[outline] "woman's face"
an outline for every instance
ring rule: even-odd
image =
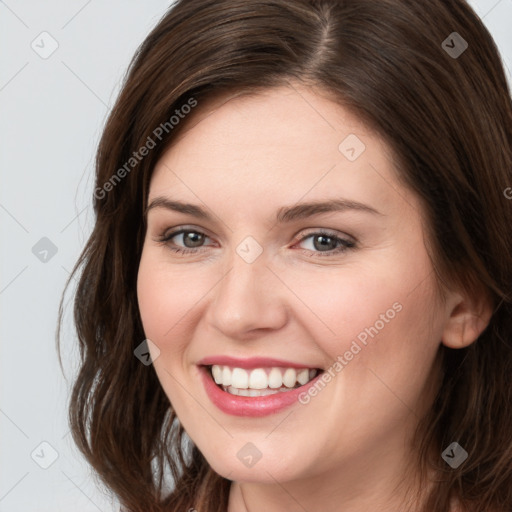
[[[148,199],[147,230],[138,277],[138,296],[141,316],[159,380],[186,431],[216,472],[234,481],[283,482],[331,474],[357,475],[369,467],[375,473],[405,464],[406,443],[431,394],[432,368],[449,312],[436,298],[433,269],[424,245],[421,208],[416,197],[399,184],[389,152],[383,142],[343,108],[315,92],[300,86],[272,88],[261,94],[236,98],[198,107],[197,115],[179,140],[160,159],[152,177]],[[215,375],[226,387],[213,383],[209,367],[214,364]],[[307,384],[311,369],[324,371]]]

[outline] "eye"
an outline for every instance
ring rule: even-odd
[[[299,240],[298,245],[302,245],[302,251],[308,256],[333,256],[347,251],[356,247],[355,242],[340,237],[333,233],[322,230],[303,235]],[[181,228],[170,232],[165,233],[157,239],[161,243],[165,245],[173,252],[182,254],[193,253],[197,253],[207,249],[208,245],[205,245],[206,240],[210,239],[206,234],[198,230],[189,228]]]
[[[320,231],[308,234],[300,238],[299,245],[302,244],[309,256],[330,256],[344,252],[354,248],[356,244],[352,240],[344,239],[332,233],[322,230]]]
[[[181,229],[165,234],[159,238],[160,242],[168,246],[173,252],[180,253],[187,253],[198,252],[198,250],[203,248],[204,241],[210,238],[205,234],[199,231],[191,229]]]

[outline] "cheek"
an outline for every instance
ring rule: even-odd
[[[349,348],[351,341],[357,339],[364,343],[366,339],[372,339],[367,331],[375,332],[375,328],[381,333],[400,316],[408,289],[401,280],[395,280],[388,269],[373,269],[371,273],[366,269],[360,269],[349,266],[328,272],[317,273],[312,276],[289,275],[289,281],[296,283],[294,289],[308,310],[305,315],[299,315],[300,321],[306,326],[308,331],[317,333],[317,339],[324,347],[330,356],[335,357]]]
[[[197,320],[197,305],[206,292],[198,287],[197,279],[192,283],[190,273],[176,271],[170,272],[168,263],[160,251],[151,248],[143,250],[137,280],[137,292],[139,309],[145,336],[157,346],[160,352],[159,357],[153,359],[153,367],[164,390],[175,410],[182,417],[186,417],[186,412],[192,405],[183,394],[181,386],[177,383],[182,382],[186,371],[186,357],[189,347],[190,331]]]
[[[314,340],[331,361],[327,371],[330,376],[326,386],[330,391],[317,400],[326,400],[325,424],[333,425],[346,435],[350,434],[363,442],[374,437],[376,424],[384,432],[400,427],[412,410],[418,412],[428,404],[429,397],[426,391],[434,358],[439,344],[438,337],[440,326],[431,325],[431,321],[435,316],[435,294],[428,267],[417,266],[411,261],[409,279],[403,270],[387,265],[373,269],[365,275],[354,268],[344,270],[321,279],[303,280],[297,295],[308,298],[307,305],[335,332],[325,336],[318,335]],[[310,332],[321,323],[311,314],[311,320],[304,324]],[[333,452],[341,439],[333,435]],[[328,401],[340,405],[329,409]]]
[[[436,306],[433,277],[428,260],[419,257],[416,252],[410,254],[410,258],[403,257],[398,263],[396,258],[382,259],[379,265],[362,269],[350,264],[336,271],[310,276],[289,275],[289,281],[297,284],[297,296],[302,297],[309,311],[306,315],[301,315],[300,320],[309,332],[317,332],[316,341],[333,362],[341,355],[351,367],[369,367],[386,373],[390,367],[399,372],[395,380],[398,384],[401,376],[405,382],[408,378],[424,378],[429,368],[429,363],[436,351],[440,341],[441,327],[432,323],[436,316]]]
[[[177,335],[191,322],[197,305],[208,291],[208,283],[197,279],[192,280],[189,272],[170,271],[165,259],[154,250],[144,250],[139,267],[137,286],[137,292],[139,308],[144,330],[146,336],[157,344],[161,350],[177,352],[184,348],[178,344],[182,337]]]

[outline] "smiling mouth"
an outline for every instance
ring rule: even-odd
[[[240,368],[226,365],[207,365],[206,367],[210,376],[219,388],[223,391],[233,395],[252,397],[265,396],[280,393],[285,393],[303,386],[307,384],[324,370],[317,368],[304,368],[300,369],[281,367],[264,367],[249,369]]]

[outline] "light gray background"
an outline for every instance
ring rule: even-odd
[[[66,374],[62,376],[55,347],[55,332],[58,303],[66,280],[91,229],[94,152],[105,120],[119,90],[120,81],[135,50],[168,7],[169,1],[101,0],[53,0],[44,2],[8,0],[0,3],[0,136],[1,144],[0,161],[1,183],[0,191],[1,255],[0,279],[1,343],[0,374],[0,512],[55,512],[73,510],[88,512],[116,510],[116,504],[94,482],[91,471],[74,446],[67,425],[67,400],[77,361],[77,351],[74,345],[69,296],[65,326],[63,351]],[[471,3],[493,34],[504,59],[509,79],[512,66],[512,0],[472,0]],[[40,239],[47,237],[58,251],[54,254]],[[54,44],[59,46],[52,55],[43,59],[32,47],[45,57]]]

